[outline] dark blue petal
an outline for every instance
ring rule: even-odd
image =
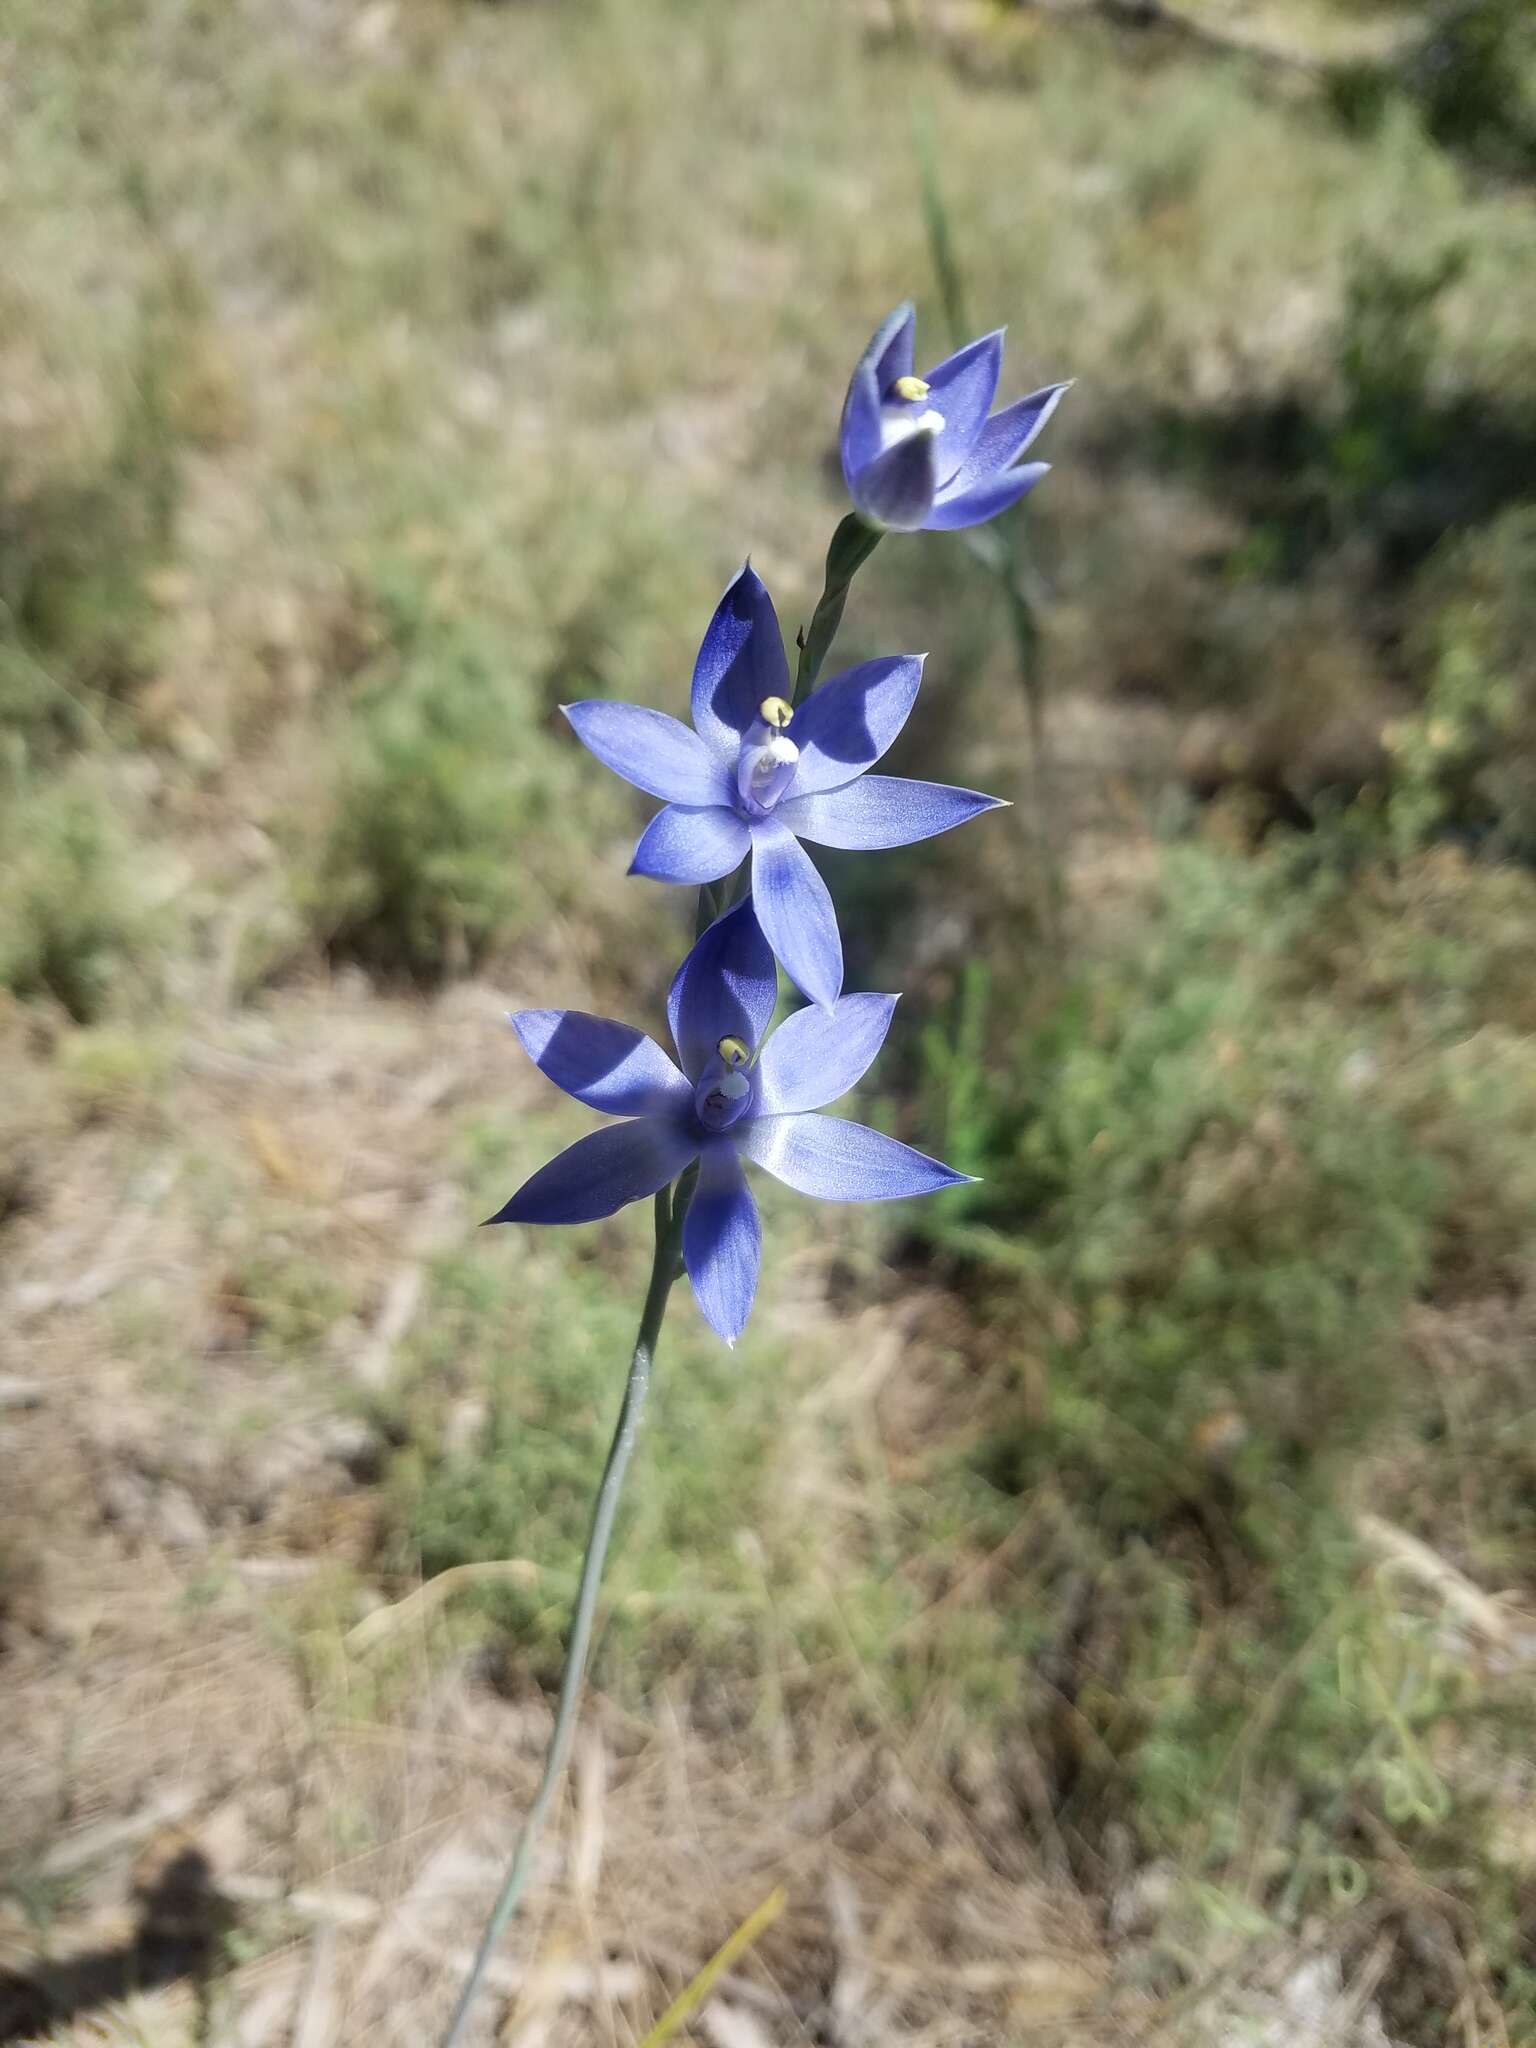
[[[790,790],[791,798],[836,787],[861,774],[887,751],[904,726],[918,692],[925,656],[908,655],[871,660],[829,679],[802,703],[788,730],[801,754]]]
[[[984,522],[1010,507],[1046,475],[1052,465],[1034,462],[1005,471],[993,481],[947,497],[933,507],[925,522],[928,530],[954,530]]]
[[[652,820],[638,842],[629,872],[668,882],[698,884],[714,881],[731,872],[745,856],[751,841],[747,826],[734,811],[722,807],[698,808],[668,805]]]
[[[1006,806],[1004,801],[968,789],[886,776],[864,776],[845,786],[822,794],[791,798],[780,805],[775,814],[795,833],[818,844],[836,848],[870,850],[908,844],[939,834],[989,809]]]
[[[633,1117],[658,1113],[670,1106],[686,1108],[691,1098],[690,1086],[665,1052],[646,1035],[622,1023],[573,1010],[549,1009],[520,1011],[509,1018],[523,1046],[546,1077],[580,1101],[607,1114]]]
[[[894,995],[863,993],[841,997],[828,1011],[808,1006],[785,1019],[768,1038],[755,1071],[758,1114],[768,1116],[818,1109],[837,1099],[861,1079],[883,1044],[898,997]]]
[[[999,329],[954,354],[925,376],[930,389],[924,404],[940,413],[946,423],[938,436],[936,455],[937,474],[941,480],[951,478],[964,462],[983,427],[994,396],[1001,367],[1003,336]]]
[[[577,1141],[531,1177],[490,1223],[575,1224],[606,1218],[633,1201],[652,1195],[683,1171],[698,1151],[698,1140],[679,1119],[648,1117],[601,1129]]]
[[[888,315],[872,337],[860,361],[871,369],[879,396],[884,397],[898,378],[911,374],[914,360],[915,310],[910,302],[904,302]]]
[[[728,1345],[733,1345],[747,1322],[756,1293],[761,1254],[761,1228],[757,1207],[732,1143],[719,1139],[706,1144],[701,1154],[699,1178],[684,1223],[683,1257],[698,1305],[707,1322]]]
[[[924,1194],[971,1179],[866,1126],[821,1115],[799,1114],[755,1119],[738,1128],[737,1143],[743,1154],[801,1193],[829,1201],[883,1200]]]
[[[938,478],[935,433],[928,428],[910,433],[873,460],[850,480],[849,489],[857,510],[869,523],[895,531],[915,531],[923,525],[935,496]]]
[[[797,987],[814,1002],[829,1008],[840,994],[843,969],[841,943],[829,891],[814,865],[791,831],[772,817],[753,823],[753,894],[759,922],[775,955]]]
[[[789,671],[777,617],[766,589],[748,562],[730,584],[715,611],[700,648],[692,683],[693,726],[732,773],[742,738],[765,698],[789,696]]]
[[[694,805],[729,802],[733,793],[728,775],[697,734],[677,720],[657,710],[619,702],[591,700],[562,707],[579,738],[596,757],[634,785],[664,799]]]
[[[716,920],[699,938],[675,976],[668,998],[669,1021],[685,1074],[696,1083],[723,1036],[738,1036],[755,1049],[765,1036],[777,1001],[777,977],[772,952],[754,914],[753,901],[749,897]]]
[[[880,398],[873,367],[868,361],[861,361],[854,371],[845,399],[840,423],[839,444],[844,480],[851,494],[856,475],[879,455],[881,444],[881,421]]]
[[[1010,468],[1038,435],[1071,385],[1067,381],[1043,388],[1000,410],[986,422],[961,468],[942,486],[946,497],[960,494]]]

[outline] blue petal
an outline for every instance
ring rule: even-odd
[[[720,600],[701,645],[692,681],[692,717],[696,730],[733,773],[741,740],[765,698],[789,696],[789,672],[778,621],[767,590],[749,564],[745,564]]]
[[[818,844],[836,848],[869,850],[908,844],[942,833],[992,808],[1006,807],[1004,801],[964,788],[885,776],[864,776],[841,788],[808,797],[793,797],[779,805],[776,814],[794,833]]]
[[[841,997],[828,1011],[809,1007],[792,1014],[771,1034],[755,1069],[758,1114],[768,1116],[819,1109],[842,1095],[860,1080],[883,1045],[898,998],[894,995],[863,993]]]
[[[648,1117],[601,1129],[577,1141],[532,1176],[489,1223],[575,1224],[606,1218],[633,1201],[652,1195],[683,1171],[698,1151],[698,1140],[680,1120]]]
[[[849,488],[858,512],[873,524],[893,531],[914,531],[923,526],[933,502],[938,480],[935,433],[927,428],[911,433],[871,461],[850,480]]]
[[[631,1117],[659,1113],[669,1106],[685,1108],[692,1097],[689,1085],[666,1053],[645,1034],[619,1022],[573,1010],[549,1009],[520,1011],[509,1018],[523,1046],[546,1077],[575,1098],[604,1113]]]
[[[843,970],[842,950],[833,906],[826,885],[792,832],[772,816],[753,823],[753,894],[759,922],[775,955],[790,977],[808,998],[829,1008],[840,994]]]
[[[792,797],[837,787],[860,775],[885,753],[901,731],[915,701],[926,657],[910,655],[869,660],[828,680],[803,702],[789,728],[789,736],[801,751],[790,793]]]
[[[996,389],[1002,361],[1002,330],[996,330],[955,353],[926,375],[930,393],[924,403],[942,414],[945,424],[938,436],[936,455],[937,474],[942,480],[952,477],[965,461],[985,423]]]
[[[885,1200],[929,1193],[971,1179],[866,1126],[822,1115],[799,1114],[755,1119],[738,1128],[737,1141],[740,1151],[796,1191],[827,1201]]]
[[[1005,471],[991,483],[984,483],[946,498],[934,506],[925,523],[928,530],[953,530],[984,522],[1010,507],[1046,475],[1052,465],[1033,462]]]
[[[772,952],[754,914],[752,899],[748,898],[716,920],[699,938],[674,977],[668,999],[669,1022],[685,1074],[696,1083],[724,1035],[739,1036],[755,1050],[767,1032],[777,1000],[777,978]]]
[[[894,308],[873,334],[860,361],[872,370],[878,394],[883,397],[899,377],[912,374],[914,358],[915,309],[909,300]]]
[[[700,885],[730,873],[747,854],[751,839],[746,824],[734,812],[723,807],[696,808],[668,805],[651,820],[638,843],[628,872],[670,882]]]
[[[1036,438],[1071,385],[1067,381],[1043,388],[1002,409],[986,422],[962,466],[944,485],[945,497],[957,495],[993,478],[1001,471],[1009,469]]]
[[[839,429],[839,448],[845,483],[852,494],[855,476],[880,454],[881,438],[880,397],[872,365],[866,359],[856,367],[845,398]]]
[[[600,760],[637,787],[670,801],[699,805],[731,801],[732,792],[728,776],[697,734],[669,715],[643,706],[593,699],[562,707],[582,743]]]
[[[698,1182],[684,1221],[683,1259],[700,1309],[710,1327],[731,1346],[745,1327],[755,1298],[761,1257],[761,1227],[757,1207],[732,1143],[717,1139],[703,1148]]]

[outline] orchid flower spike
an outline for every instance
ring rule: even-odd
[[[776,957],[803,994],[826,1009],[839,997],[843,976],[842,948],[832,898],[800,840],[837,848],[883,849],[931,837],[1001,803],[969,789],[867,773],[900,734],[917,696],[924,657],[903,655],[868,661],[829,679],[792,711],[788,667],[777,616],[764,584],[747,563],[726,591],[703,638],[692,682],[693,731],[664,712],[596,699],[563,707],[579,738],[600,760],[636,786],[668,801],[639,839],[629,872],[681,884],[708,884],[732,872],[749,853],[758,918]]]
[[[683,1226],[683,1258],[700,1310],[716,1333],[733,1345],[748,1320],[758,1283],[761,1223],[741,1162],[748,1159],[799,1192],[827,1201],[882,1200],[928,1193],[970,1178],[869,1127],[816,1113],[860,1081],[884,1041],[897,997],[877,994],[846,995],[825,1011],[802,1008],[768,1035],[778,989],[773,955],[748,899],[712,923],[692,949],[672,982],[667,1011],[680,1066],[648,1036],[621,1023],[571,1010],[522,1010],[510,1019],[524,1047],[547,1078],[591,1108],[626,1119],[580,1139],[533,1175],[490,1223],[574,1224],[597,1220],[663,1188],[697,1158],[700,1174]]]
[[[910,302],[896,309],[876,331],[854,371],[842,411],[840,449],[845,482],[859,516],[870,526],[899,531],[958,529],[985,522],[1016,502],[1049,471],[1049,463],[1017,463],[1053,412],[1070,383],[1049,385],[988,417],[1001,369],[1003,335],[1000,329],[969,344],[920,377],[913,373],[915,313]]]

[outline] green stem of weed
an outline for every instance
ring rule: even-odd
[[[664,1188],[655,1197],[655,1250],[650,1279],[620,1412],[595,1503],[590,1532],[582,1564],[553,1729],[539,1784],[516,1844],[508,1871],[443,2040],[443,2048],[456,2048],[489,1961],[521,1898],[537,1839],[568,1759],[586,1670],[602,1573],[625,1475],[636,1442],[670,1290],[681,1272],[682,1229],[697,1172],[692,1168],[677,1184],[676,1193]]]
[[[849,514],[840,522],[828,547],[823,589],[808,629],[799,635],[799,657],[793,700],[796,708],[814,689],[840,623],[852,579],[882,538],[882,532],[865,524],[856,514]]]

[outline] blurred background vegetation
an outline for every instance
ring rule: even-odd
[[[1061,375],[1079,380],[1048,434],[1055,474],[981,560],[952,536],[887,541],[857,584],[837,654],[933,650],[904,763],[1014,797],[1008,820],[896,856],[828,856],[857,985],[908,991],[866,1112],[985,1179],[926,1209],[817,1217],[775,1198],[759,1319],[728,1358],[679,1299],[613,1583],[596,1683],[633,1715],[702,1697],[748,1752],[812,1721],[850,1743],[923,1741],[957,1783],[986,1756],[1019,1846],[1079,1895],[1161,2040],[1354,2041],[1344,2032],[1204,2035],[1196,1997],[1258,1956],[1322,1945],[1396,2044],[1536,2042],[1536,1721],[1530,1690],[1536,1567],[1536,20],[1526,0],[1057,0],[587,0],[9,0],[0,29],[0,1240],[13,1272],[5,1370],[70,1387],[0,1416],[29,1475],[0,1524],[0,1648],[40,1701],[91,1652],[50,1625],[47,1588],[160,1556],[208,1602],[262,1545],[324,1565],[327,1600],[264,1626],[323,1718],[357,1614],[456,1564],[526,1558],[548,1572],[443,1610],[434,1660],[492,1654],[503,1691],[547,1685],[638,1297],[645,1222],[489,1244],[468,1228],[577,1125],[497,1036],[502,1005],[569,1001],[653,1022],[691,914],[678,895],[616,878],[646,805],[577,750],[557,706],[596,693],[678,709],[708,609],[748,549],[790,626],[809,612],[841,496],[832,443],[846,374],[875,321],[910,294],[932,360],[954,310],[1009,329],[1005,398]],[[64,1906],[36,1878],[62,1821],[55,1753],[18,1772],[7,1881],[33,1934]],[[253,1506],[233,1477],[294,1418],[355,1437]],[[114,1801],[110,1711],[88,1806]],[[932,2040],[1035,2041],[1003,2019]],[[137,1215],[158,1249],[107,1256]],[[829,1402],[878,1353],[874,1392]],[[401,1259],[420,1305],[391,1312]]]

